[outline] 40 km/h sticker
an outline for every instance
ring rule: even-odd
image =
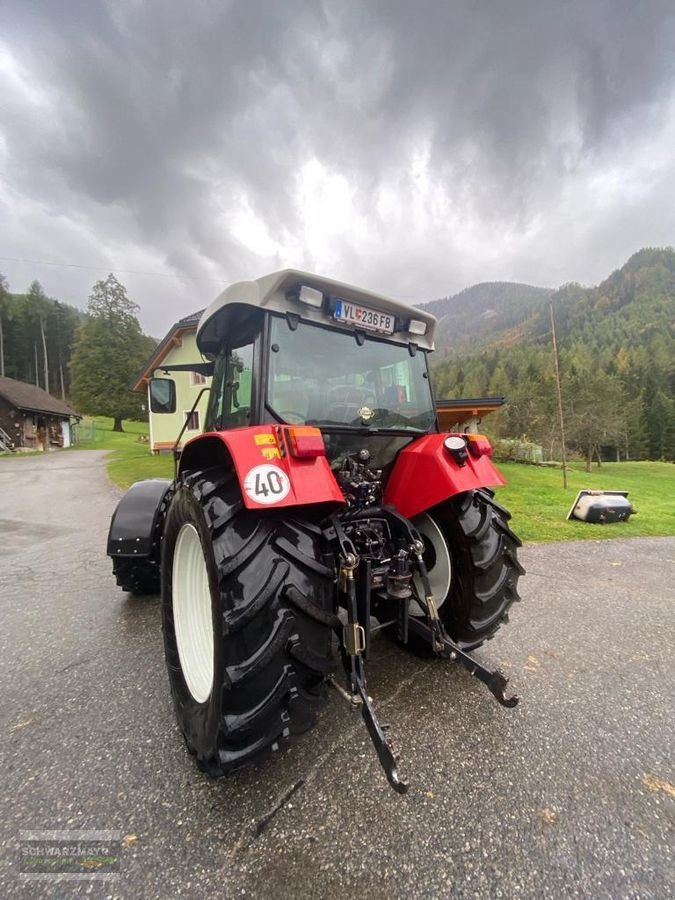
[[[290,480],[284,471],[275,465],[265,464],[252,468],[247,474],[244,481],[244,488],[247,495],[251,500],[259,504],[270,505],[280,502],[287,496],[290,490]]]

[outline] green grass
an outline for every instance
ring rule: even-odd
[[[497,490],[497,500],[511,511],[514,531],[525,541],[535,542],[643,536],[675,535],[675,464],[651,462],[607,463],[589,473],[585,473],[583,464],[572,462],[568,476],[569,486],[566,492],[562,486],[562,472],[558,469],[511,463],[497,463],[509,484]],[[95,421],[95,440],[72,449],[104,449],[110,451],[107,468],[110,479],[121,488],[128,488],[133,482],[146,478],[173,477],[173,461],[170,453],[155,457],[141,438],[149,433],[145,423],[125,422],[123,434],[112,432],[112,419],[97,417]],[[565,519],[578,491],[583,488],[629,491],[629,498],[639,512],[627,522],[600,526]]]
[[[568,490],[562,488],[562,470],[514,463],[496,463],[508,482],[507,486],[498,489],[496,499],[511,511],[513,530],[524,540],[534,542],[643,536],[675,535],[675,465],[667,463],[641,462],[604,463],[601,468],[593,467],[592,473],[585,473],[584,464],[572,462],[568,475]],[[580,489],[624,490],[629,492],[629,499],[638,512],[626,522],[603,525],[595,525],[577,521],[567,521],[566,517]]]
[[[95,425],[94,440],[71,447],[72,453],[82,449],[110,450],[107,460],[107,470],[111,481],[120,487],[126,489],[134,482],[148,478],[173,478],[173,459],[171,454],[153,455],[150,451],[148,443],[142,440],[149,435],[147,423],[123,421],[124,433],[119,433],[112,430],[113,420],[106,417],[95,417],[93,420]]]
[[[43,455],[43,450],[18,450],[16,451],[4,451],[0,452],[0,458],[13,458],[17,459],[26,457],[30,457],[39,455]]]

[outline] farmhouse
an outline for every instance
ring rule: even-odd
[[[43,389],[31,384],[6,377],[0,377],[0,451],[7,450],[28,449],[45,451],[57,447],[68,447],[71,443],[71,420],[78,420],[82,418],[63,401],[53,397]]]
[[[162,366],[183,365],[203,361],[196,344],[196,332],[203,309],[177,321],[148,359],[134,381],[133,390],[147,393],[148,401],[150,440],[150,449],[154,454],[171,450],[183,426],[187,422],[181,445],[201,431],[208,402],[208,392],[203,394],[195,411],[189,414],[201,389],[210,384],[211,379],[195,372],[173,371],[164,376],[161,371]],[[150,401],[149,382],[155,373],[158,377],[170,378],[175,384],[176,403],[174,412],[153,412]]]

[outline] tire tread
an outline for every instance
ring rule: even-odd
[[[202,770],[216,777],[227,774],[287,746],[292,737],[310,729],[326,699],[323,684],[326,672],[335,668],[331,628],[327,621],[333,612],[333,572],[321,557],[322,530],[313,523],[300,520],[296,509],[290,519],[277,510],[261,514],[244,508],[236,479],[215,469],[183,475],[167,517],[167,526],[162,565],[165,650],[175,708],[188,747]],[[188,515],[198,516],[212,550],[213,580],[217,585],[217,615],[221,633],[215,633],[221,676],[206,703],[214,714],[204,726],[194,700],[186,691],[175,643],[171,601],[171,561],[176,534]],[[309,606],[294,605],[289,598],[291,591],[298,591]]]
[[[450,545],[453,561],[453,573],[450,593],[438,611],[452,638],[465,649],[473,649],[493,637],[503,623],[508,622],[508,612],[513,603],[520,600],[517,589],[518,577],[524,573],[524,569],[517,559],[517,549],[522,543],[508,525],[510,513],[493,499],[493,492],[483,489],[464,493],[437,508],[435,515]]]

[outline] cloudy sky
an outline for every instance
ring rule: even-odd
[[[93,282],[113,269],[139,305],[144,328],[159,337],[176,318],[211,301],[225,284],[287,266],[309,269],[413,301],[440,297],[482,280],[514,280],[553,286],[572,280],[595,284],[642,246],[675,244],[675,3],[671,0],[242,0],[195,0],[167,3],[138,0],[2,0],[0,14],[0,268],[17,292],[37,277],[49,294],[83,307]]]

